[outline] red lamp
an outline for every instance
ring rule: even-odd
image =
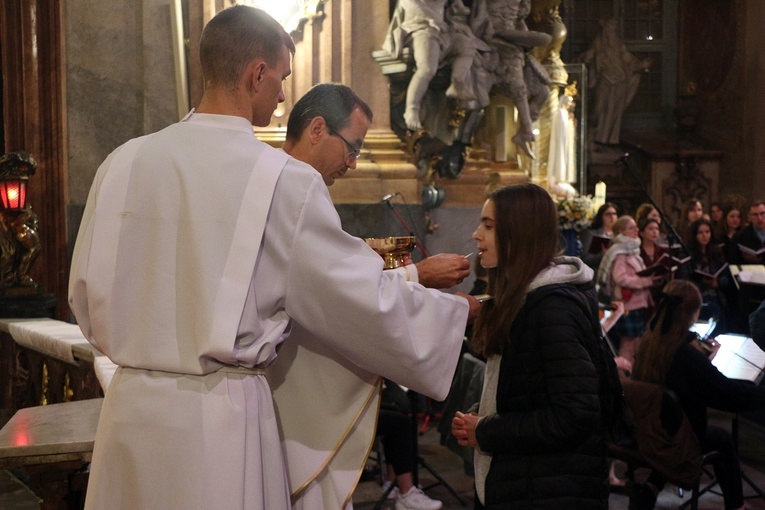
[[[26,208],[26,197],[27,177],[8,175],[0,179],[0,199],[5,210],[20,210]]]

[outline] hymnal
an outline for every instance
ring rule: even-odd
[[[602,254],[611,242],[612,238],[598,235],[594,235],[591,241],[589,252],[591,254]]]
[[[679,266],[689,261],[691,257],[687,257],[683,259],[679,259],[666,253],[663,253],[654,264],[643,270],[636,273],[639,276],[645,276],[660,275],[673,272],[677,270]]]
[[[765,254],[765,247],[761,248],[757,250],[750,248],[741,244],[738,244],[738,247],[742,253],[744,253],[759,257],[760,256],[764,254]]]
[[[727,263],[725,263],[713,274],[699,270],[694,270],[694,272],[699,274],[703,276],[704,277],[711,279],[715,279],[730,265]]]

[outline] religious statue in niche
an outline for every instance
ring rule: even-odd
[[[28,275],[40,252],[41,247],[38,232],[38,221],[37,216],[28,205],[16,208],[11,205],[0,210],[0,285],[6,292],[10,288],[16,288],[18,293],[36,293],[39,285]],[[31,154],[21,151],[0,156],[0,181],[13,182],[18,183],[17,187],[3,186],[3,192],[12,197],[21,193],[25,198],[26,180],[37,171],[37,163]]]
[[[564,89],[564,94],[560,97],[558,111],[552,116],[548,163],[548,183],[549,189],[554,195],[574,197],[577,193],[571,184],[578,180],[576,154],[576,119],[573,112],[575,105],[574,98],[578,94],[575,82]]]
[[[611,18],[600,20],[601,29],[600,34],[596,36],[587,52],[581,55],[581,59],[588,69],[588,85],[591,90],[592,106],[590,139],[597,144],[606,145],[619,145],[622,116],[634,97],[640,82],[640,73],[648,71],[652,63],[650,59],[640,59],[630,52],[618,33],[618,20]]]
[[[441,177],[457,177],[464,163],[464,151],[483,116],[483,109],[490,104],[489,92],[503,94],[514,100],[519,111],[519,130],[511,139],[523,151],[533,158],[530,144],[534,139],[532,124],[549,92],[549,78],[545,70],[530,54],[532,47],[548,44],[551,39],[549,35],[527,29],[524,19],[530,13],[530,0],[398,0],[383,48],[390,56],[400,58],[405,47],[410,47],[415,68],[404,94],[399,95],[392,82],[392,128],[403,138],[409,138],[411,151],[417,153],[418,164],[429,157]],[[400,114],[403,121],[403,131],[395,116]],[[402,114],[396,105],[399,101],[405,104]]]

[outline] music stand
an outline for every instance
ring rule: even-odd
[[[716,336],[715,340],[721,345],[712,363],[722,374],[731,379],[735,379],[749,381],[755,384],[759,384],[765,376],[765,352],[756,345],[753,340],[745,335],[725,334]],[[736,451],[738,451],[739,418],[738,413],[734,413],[731,430],[731,434]],[[743,479],[761,498],[765,499],[765,493],[742,469],[741,474]],[[747,498],[758,497],[756,496],[748,496]]]

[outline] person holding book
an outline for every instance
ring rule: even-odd
[[[736,234],[743,229],[742,220],[742,213],[740,208],[734,203],[729,203],[724,205],[723,210],[723,218],[715,234],[720,243],[722,249],[727,261],[732,261],[736,253],[732,251],[735,247],[732,241]]]
[[[732,258],[728,261],[733,264],[762,264],[765,260],[765,201],[759,200],[751,203],[748,215],[749,225],[740,232],[734,236],[732,242],[734,246],[731,250],[732,254]]]
[[[645,327],[647,310],[653,303],[650,291],[651,287],[660,284],[663,280],[663,275],[639,276],[638,272],[645,270],[645,265],[640,255],[640,240],[638,227],[631,216],[622,216],[615,223],[613,229],[615,236],[610,247],[605,254],[598,270],[596,282],[600,296],[607,295],[610,300],[623,301],[625,313],[613,327],[611,337],[618,340],[618,354],[632,362],[640,339]]]
[[[727,378],[710,361],[716,351],[707,351],[690,328],[698,319],[702,302],[698,289],[691,282],[676,279],[666,285],[656,314],[649,323],[636,357],[632,376],[634,380],[662,385],[674,391],[681,403],[693,431],[699,439],[701,452],[717,450],[721,454],[713,465],[716,477],[723,494],[725,509],[745,509],[740,465],[735,445],[729,432],[725,429],[708,424],[707,407],[734,413],[765,406],[765,387]],[[636,484],[630,503],[630,509],[653,509],[657,495],[664,486],[664,478],[654,470],[645,484]]]
[[[657,243],[660,235],[659,222],[651,216],[646,216],[637,222],[641,241],[640,248],[640,255],[646,267],[649,268],[660,262],[664,258],[669,256],[669,249]],[[661,289],[661,285],[655,285],[650,289],[653,302],[656,303]],[[665,281],[671,279],[672,273],[669,266],[666,266],[665,276]],[[653,304],[648,311],[648,318],[652,315],[655,310]]]
[[[703,299],[702,319],[706,320],[713,316],[717,321],[716,332],[728,331],[731,316],[728,304],[735,295],[735,291],[728,269],[728,265],[718,244],[712,240],[712,225],[710,220],[703,218],[691,224],[691,237],[688,242],[691,258],[690,263],[683,266],[679,271],[678,277],[690,280],[698,287]]]
[[[598,209],[590,229],[584,231],[582,235],[582,260],[592,269],[597,270],[613,236],[613,226],[617,218],[617,209],[616,205],[610,202],[606,202]]]
[[[645,202],[638,207],[634,218],[640,229],[641,221],[648,218],[653,219],[657,222],[659,229],[659,233],[658,237],[655,241],[656,244],[663,247],[669,248],[669,243],[664,231],[665,225],[662,224],[662,216],[658,209],[651,203]]]

